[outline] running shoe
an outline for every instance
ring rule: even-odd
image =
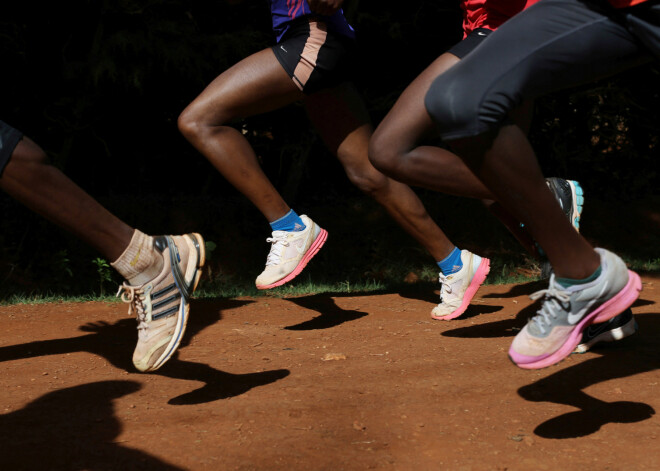
[[[123,301],[129,304],[129,315],[136,313],[138,324],[138,341],[133,356],[133,363],[138,370],[144,372],[157,370],[172,356],[178,347],[185,331],[189,313],[189,300],[197,286],[205,260],[205,247],[203,238],[199,234],[194,233],[181,236],[154,236],[154,247],[163,257],[163,268],[159,275],[150,281],[140,286],[132,286],[126,283],[120,286],[118,293]]]
[[[588,351],[597,344],[601,342],[614,342],[627,337],[637,332],[638,326],[633,316],[630,308],[606,322],[598,324],[592,324],[585,329],[579,344],[575,349],[573,353],[584,353]]]
[[[579,231],[581,215],[583,209],[584,201],[583,191],[579,182],[555,177],[545,179],[547,185],[553,193],[559,204],[576,231]],[[552,267],[549,261],[545,257],[541,264],[541,279],[545,279],[549,278],[552,271]],[[546,257],[542,249],[538,247],[539,255]]]
[[[475,294],[484,281],[490,269],[490,260],[471,253],[471,252],[462,249],[461,254],[462,268],[457,272],[446,276],[441,273],[439,279],[441,284],[440,295],[440,303],[432,310],[431,317],[438,320],[450,320],[458,317],[465,312]]]
[[[540,310],[516,336],[509,350],[509,357],[517,366],[527,369],[535,369],[548,367],[562,360],[570,354],[581,341],[583,331],[593,323],[602,323],[614,317],[629,307],[637,298],[641,289],[641,280],[637,274],[627,269],[625,263],[616,255],[606,250],[597,248],[601,261],[602,272],[598,278],[588,283],[564,287],[556,282],[554,274],[550,277],[548,289],[532,294],[531,299],[544,298]]]
[[[327,239],[327,231],[321,228],[304,214],[300,216],[306,226],[304,230],[295,232],[279,231],[274,231],[271,237],[266,240],[272,244],[267,259],[265,269],[256,279],[256,288],[261,289],[268,289],[282,285],[296,277],[305,267],[310,260],[316,255]]]
[[[583,191],[579,182],[555,177],[546,178],[546,183],[554,195],[569,220],[575,229],[579,232],[580,224],[580,219],[584,203]]]

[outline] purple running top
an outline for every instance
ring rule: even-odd
[[[313,14],[306,0],[270,0],[273,29],[277,36],[278,43],[289,28],[292,21],[299,18]],[[336,33],[352,38],[356,37],[354,31],[344,16],[342,9],[330,16],[318,16],[328,25],[328,29]]]

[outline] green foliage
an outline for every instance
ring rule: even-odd
[[[657,193],[660,183],[657,163],[660,156],[660,145],[657,131],[660,120],[660,93],[656,85],[660,80],[660,69],[655,65],[645,65],[611,79],[558,93],[538,100],[536,116],[531,135],[532,141],[547,174],[577,179],[586,187],[587,192],[605,198],[633,198]]]
[[[105,284],[113,281],[112,271],[111,267],[106,260],[98,257],[91,262],[95,265],[97,271],[99,282],[99,290],[101,297],[105,297]]]
[[[70,260],[68,256],[68,251],[65,249],[55,252],[53,262],[57,270],[57,271],[65,273],[70,277],[73,277],[73,272],[70,267]]]
[[[0,22],[0,54],[4,60],[3,85],[12,92],[3,96],[3,119],[36,140],[66,173],[125,222],[150,234],[200,232],[209,240],[203,288],[215,293],[237,286],[250,294],[255,276],[263,267],[267,247],[262,243],[269,228],[262,218],[179,134],[176,124],[178,115],[216,76],[240,60],[272,44],[267,2],[156,0],[82,1],[39,3],[30,0],[5,4]],[[613,209],[599,215],[606,222],[638,207],[625,201],[650,201],[660,189],[658,127],[660,120],[660,73],[656,65],[647,65],[613,78],[538,99],[531,137],[545,173],[580,180],[586,190],[585,233],[629,252],[630,257],[656,267],[658,240],[651,225],[633,233],[643,244],[620,244],[610,226],[588,228],[595,198]],[[436,283],[434,262],[373,203],[359,194],[310,126],[303,108],[296,104],[274,112],[242,119],[233,124],[248,137],[265,171],[290,205],[313,216],[332,233],[323,257],[309,267],[314,283],[352,291],[363,282],[393,286],[413,271],[423,283]],[[351,0],[345,4],[347,15],[359,34],[355,80],[376,123],[385,115],[404,88],[435,58],[460,38],[461,12],[455,0],[411,0],[403,10],[386,0]],[[51,292],[79,296],[106,289],[112,273],[106,265],[88,262],[97,255],[90,249],[9,200],[0,200],[3,218],[0,222],[0,298]],[[462,246],[492,257],[501,256],[507,265],[503,280],[518,267],[528,267],[526,259],[493,220],[463,216],[478,211],[473,205],[420,192],[434,219]],[[216,246],[233,248],[217,254]]]

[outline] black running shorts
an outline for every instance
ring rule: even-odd
[[[313,17],[304,17],[294,23],[279,43],[271,48],[282,66],[299,88],[306,94],[310,94],[322,89],[332,87],[348,80],[353,69],[352,64],[352,52],[354,48],[354,40],[328,30],[326,23]]]
[[[1,176],[6,166],[18,143],[23,138],[23,133],[8,125],[2,121],[0,121],[0,176]]]
[[[470,53],[487,37],[494,31],[486,28],[477,28],[470,33],[470,34],[447,51],[460,59],[463,59]]]
[[[502,124],[510,112],[524,101],[555,91],[600,79],[660,57],[660,0],[651,0],[630,8],[615,9],[603,0],[542,0],[510,19],[496,30],[470,54],[449,70],[435,79],[425,97],[425,106],[437,125],[443,140],[459,139],[481,134]]]

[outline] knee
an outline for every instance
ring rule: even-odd
[[[369,161],[377,170],[389,176],[396,177],[401,162],[404,157],[403,152],[387,137],[388,133],[376,130],[369,143]]]
[[[358,188],[362,192],[370,196],[375,196],[387,186],[387,177],[370,165],[363,165],[359,166],[350,166],[345,168],[345,170],[350,182]]]
[[[189,140],[195,138],[199,134],[201,126],[201,119],[193,106],[191,105],[186,108],[179,116],[177,122],[178,129],[185,138]]]
[[[221,102],[217,101],[212,104],[212,108],[205,104],[194,102],[189,105],[184,110],[178,117],[177,124],[179,131],[190,141],[204,138],[214,129],[220,126],[224,126],[232,117],[223,106]]]

